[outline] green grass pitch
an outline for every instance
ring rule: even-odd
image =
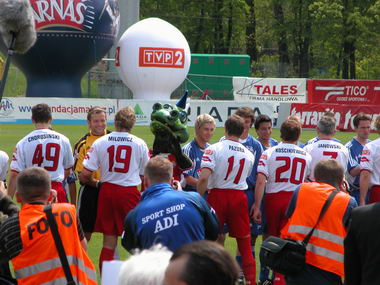
[[[13,149],[18,141],[35,128],[33,125],[16,125],[0,124],[0,149],[6,151],[11,158]],[[54,125],[53,121],[53,129],[67,136],[73,145],[74,145],[77,140],[82,137],[87,130],[87,127],[83,125]],[[88,246],[88,251],[91,258],[96,266],[98,265],[98,259],[102,245],[102,238],[100,234],[94,234]],[[149,147],[152,147],[154,137],[153,136],[148,127],[136,126],[132,131],[133,134],[145,140]],[[338,132],[336,136],[339,139],[344,143],[348,142],[354,135],[353,133],[342,132]],[[226,243],[226,247],[231,254],[235,255],[236,245],[234,239],[227,238]],[[315,136],[315,131],[305,130],[301,136],[301,141],[305,142]],[[218,141],[220,137],[224,135],[224,131],[223,128],[217,128],[211,142],[213,143]],[[118,251],[121,259],[125,259],[128,255],[126,251],[119,244]],[[279,130],[275,129],[273,131],[273,138],[280,140]],[[262,242],[260,238],[256,244],[256,253],[258,253],[259,244]],[[190,128],[190,137],[193,137],[194,129]],[[370,139],[374,139],[378,136],[372,133]],[[252,129],[250,133],[254,136],[256,136],[255,131]],[[108,129],[113,130],[113,126]]]

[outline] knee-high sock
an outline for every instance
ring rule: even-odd
[[[247,238],[236,238],[239,251],[242,257],[242,267],[247,284],[249,284],[254,285],[256,281],[256,265],[255,260],[252,254],[250,241],[250,237],[245,237]]]
[[[112,249],[102,247],[101,253],[99,259],[99,268],[101,273],[102,271],[102,265],[103,261],[106,261],[113,260],[114,254],[114,250]]]

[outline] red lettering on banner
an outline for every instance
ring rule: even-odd
[[[372,120],[375,120],[380,113],[380,106],[357,105],[355,106],[339,104],[330,104],[326,103],[322,104],[309,104],[293,103],[291,106],[290,115],[296,115],[300,117],[304,128],[316,128],[318,122],[325,112],[329,111],[333,113],[335,118],[337,122],[337,128],[341,131],[354,131],[354,126],[353,121],[355,117],[359,112],[363,112],[371,117]],[[371,130],[374,131],[374,127],[372,125]]]
[[[290,88],[290,94],[295,95],[293,94],[297,94],[298,90],[297,91],[297,86],[295,85],[291,85]]]
[[[33,9],[36,27],[37,30],[48,26],[55,26],[62,25],[71,27],[82,30],[85,26],[91,30],[93,22],[85,19],[85,13],[86,9],[90,8],[80,0],[52,0],[48,1],[42,0],[30,0],[31,5]]]
[[[185,60],[185,56],[184,49],[168,48],[143,47],[142,47],[139,47],[139,67],[152,67],[175,68],[184,68]]]
[[[380,80],[309,80],[308,85],[309,103],[342,103],[350,105],[376,105],[380,104]]]

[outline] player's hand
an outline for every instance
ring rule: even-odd
[[[255,208],[255,204],[252,208],[251,213],[253,219],[255,223],[260,224],[261,224],[262,220],[261,212],[260,208],[256,207]],[[253,214],[252,212],[253,209]]]
[[[182,190],[182,187],[179,181],[175,180],[173,180],[172,185],[173,189],[178,190]]]
[[[51,189],[51,196],[49,200],[48,201],[49,204],[57,203],[57,191],[53,189]]]
[[[5,183],[2,181],[0,181],[0,192],[1,192],[5,195],[7,195],[7,190],[5,186]]]

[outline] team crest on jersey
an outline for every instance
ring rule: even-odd
[[[367,149],[368,150],[363,150],[362,155],[369,155],[370,153],[371,152]]]
[[[361,157],[361,160],[359,161],[364,162],[369,162],[368,158],[364,157]]]
[[[210,149],[206,149],[204,153],[205,155],[209,155],[213,154],[213,151]]]
[[[267,160],[267,155],[266,154],[262,154],[260,158],[260,159]]]

